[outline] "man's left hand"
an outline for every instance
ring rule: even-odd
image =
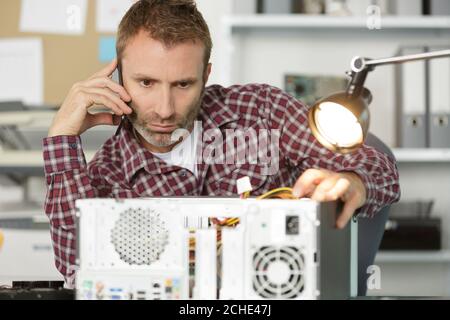
[[[360,208],[366,201],[366,189],[361,179],[356,173],[350,172],[339,172],[339,173],[324,169],[308,169],[297,180],[293,188],[293,195],[299,197],[307,197],[320,202],[333,201],[340,199],[345,203],[342,212],[337,218],[336,227],[340,229],[344,228],[353,215],[356,209]]]

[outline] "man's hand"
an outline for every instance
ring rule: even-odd
[[[114,59],[109,65],[85,81],[79,82],[73,85],[63,103],[57,113],[49,130],[48,136],[67,135],[79,135],[90,128],[99,125],[117,125],[120,121],[121,116],[132,112],[131,108],[125,103],[131,100],[131,98],[124,88],[110,79],[110,77],[116,68],[118,60]],[[110,109],[112,113],[106,112],[91,114],[87,110],[94,105],[102,105]]]
[[[362,206],[366,201],[366,189],[361,179],[357,174],[350,172],[344,172],[338,173],[324,169],[308,169],[299,177],[294,186],[293,191],[294,196],[301,197],[308,197],[316,201],[334,201],[340,198],[344,203],[343,211],[338,217],[336,223],[336,227],[340,229],[344,228],[353,215],[356,209]]]

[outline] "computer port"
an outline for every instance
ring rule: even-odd
[[[298,235],[299,233],[299,217],[296,215],[290,215],[286,216],[286,234],[289,235]]]

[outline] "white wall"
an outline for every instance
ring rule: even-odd
[[[209,27],[213,43],[213,47],[211,59],[212,67],[212,72],[209,79],[208,84],[214,84],[221,83],[220,78],[221,78],[220,74],[225,71],[220,63],[224,58],[224,51],[223,38],[221,24],[221,20],[224,15],[231,14],[233,5],[232,4],[232,0],[222,0],[218,1],[210,0],[197,0],[196,2],[198,8],[203,15]]]

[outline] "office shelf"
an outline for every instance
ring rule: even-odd
[[[375,263],[450,263],[450,250],[441,250],[439,251],[380,251],[377,255],[375,259]]]
[[[0,150],[0,174],[23,174],[33,176],[42,176],[44,172],[44,163],[43,158],[42,151],[38,150],[23,150],[19,151],[13,150],[4,151]],[[96,151],[85,151],[86,161],[90,161],[93,157]]]
[[[397,148],[393,150],[398,162],[410,163],[431,162],[446,162],[450,163],[450,149],[433,149],[415,148],[417,149],[411,148]]]
[[[265,28],[304,28],[319,29],[323,28],[332,29],[338,28],[367,29],[366,21],[366,17],[338,17],[319,15],[289,14],[262,14],[260,15],[254,14],[252,15],[231,15],[224,18],[223,22],[234,29]],[[383,16],[381,20],[381,29],[439,29],[445,29],[450,30],[450,17],[444,16],[422,17],[424,16]]]

